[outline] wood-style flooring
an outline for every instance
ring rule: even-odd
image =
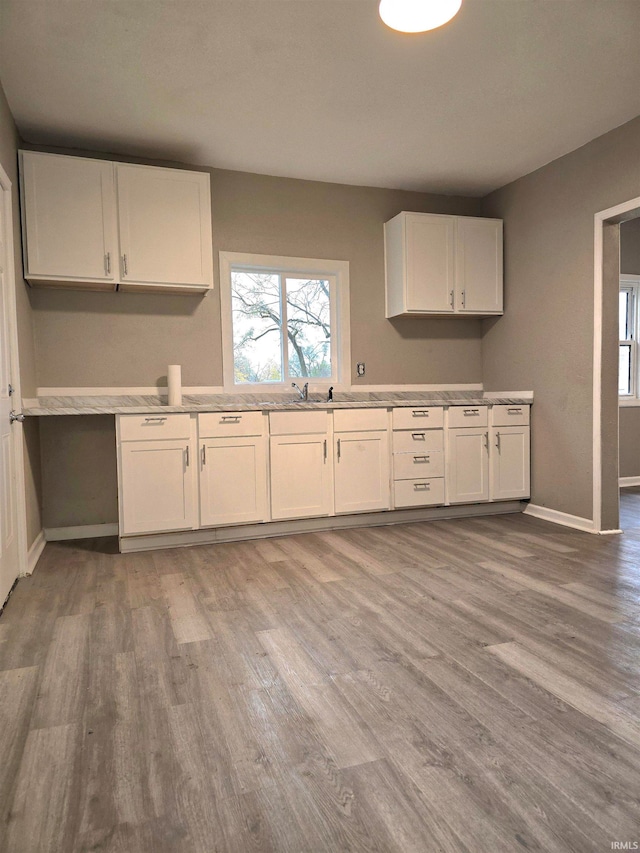
[[[6,853],[117,851],[124,853],[244,853],[248,851],[401,851],[463,853],[610,851],[614,842],[640,842],[640,532],[599,538],[516,515],[302,535],[261,541],[119,555],[112,540],[48,544],[33,577],[20,581],[0,620],[0,849]]]

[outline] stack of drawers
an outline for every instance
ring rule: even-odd
[[[444,483],[444,448],[443,407],[427,407],[423,408],[393,408],[393,458],[394,502],[395,508],[444,504],[445,500]]]

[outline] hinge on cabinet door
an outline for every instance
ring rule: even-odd
[[[11,383],[8,386],[8,395],[11,396],[15,393],[15,390]]]

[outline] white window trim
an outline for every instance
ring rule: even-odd
[[[349,261],[252,254],[220,251],[219,257],[223,371],[224,390],[229,393],[263,393],[270,391],[281,393],[292,389],[288,382],[271,383],[235,384],[234,379],[231,274],[232,267],[239,266],[262,270],[278,269],[294,274],[330,275],[336,278],[336,332],[337,380],[333,381],[334,390],[348,391],[351,387],[350,376],[351,350],[350,333]],[[310,391],[325,391],[332,380],[315,379],[309,382]]]
[[[619,290],[625,288],[634,290],[633,321],[634,326],[631,350],[632,368],[632,394],[619,394],[619,407],[640,407],[640,359],[639,355],[640,341],[640,275],[629,275],[621,274],[619,280]]]

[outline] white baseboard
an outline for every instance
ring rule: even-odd
[[[326,517],[278,521],[169,533],[147,534],[120,538],[120,552],[125,553],[147,550],[153,550],[265,538],[301,533],[363,527],[381,526],[404,523],[523,512],[523,501],[506,501],[488,504],[463,505],[394,510]]]
[[[117,536],[119,532],[119,527],[117,523],[109,523],[105,524],[89,525],[51,528],[45,528],[44,535],[46,541],[62,541],[67,540],[96,538],[108,536]]]
[[[627,477],[619,477],[619,486],[620,488],[636,486],[640,486],[640,476],[631,476]]]
[[[589,533],[603,536],[608,535],[618,535],[623,533],[623,530],[619,529],[596,530],[593,520],[587,519],[537,505],[529,504],[522,513],[547,521],[567,527]]]
[[[580,517],[542,506],[536,505],[530,503],[524,510],[525,514],[553,523],[590,533],[596,533],[593,520]]]
[[[27,558],[27,567],[26,574],[31,576],[43,551],[46,544],[46,539],[44,530],[41,530],[34,541],[28,549]]]

